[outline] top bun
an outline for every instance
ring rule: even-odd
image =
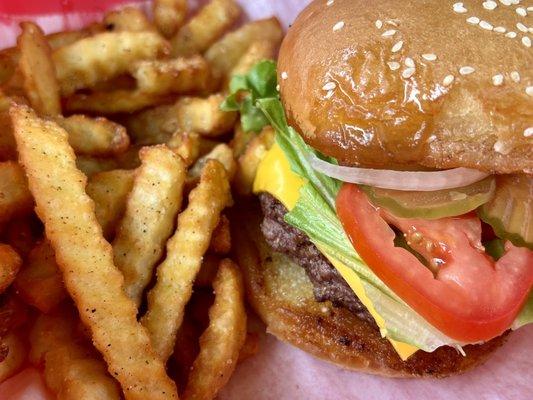
[[[471,167],[494,173],[533,173],[533,55],[531,46],[533,14],[524,7],[513,5],[507,6],[500,2],[423,0],[402,1],[396,0],[319,0],[311,3],[299,16],[289,30],[280,50],[278,72],[282,98],[289,120],[310,145],[325,154],[337,158],[341,164],[380,168],[402,169]]]

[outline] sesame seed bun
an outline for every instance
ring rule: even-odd
[[[533,50],[531,46],[531,15],[496,1],[494,10],[492,3],[468,2],[462,6],[439,0],[400,1],[396,0],[336,0],[329,2],[318,0],[311,3],[300,15],[289,30],[280,50],[278,70],[282,99],[290,121],[300,132],[307,142],[318,150],[339,160],[342,164],[381,168],[409,169],[422,167],[437,168],[469,167],[496,173],[533,173],[533,137],[530,129],[533,125]]]
[[[233,224],[232,236],[239,245],[234,247],[235,259],[242,268],[249,302],[267,326],[268,332],[285,341],[317,357],[348,369],[391,377],[444,377],[464,372],[482,363],[498,348],[505,342],[507,335],[496,338],[482,345],[470,345],[465,347],[466,356],[462,356],[454,348],[442,347],[431,353],[419,351],[403,362],[387,340],[382,338],[376,328],[368,322],[359,318],[347,309],[333,307],[329,302],[319,303],[314,300],[312,285],[303,268],[293,263],[283,255],[273,252],[264,240],[260,230],[261,212],[257,204],[240,202],[238,209],[233,210],[232,220],[239,221]]]

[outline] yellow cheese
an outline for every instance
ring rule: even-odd
[[[289,163],[282,150],[276,143],[265,156],[258,169],[254,183],[254,193],[264,192],[268,192],[285,205],[288,210],[292,210],[299,198],[299,190],[306,181],[293,172],[290,167]],[[368,310],[375,320],[383,336],[386,336],[387,331],[384,319],[378,314],[373,305],[371,300],[366,295],[365,290],[359,277],[354,271],[336,259],[325,254],[332,264],[339,272],[347,282],[351,288]],[[419,349],[411,345],[388,338],[391,343],[402,359],[405,360]]]

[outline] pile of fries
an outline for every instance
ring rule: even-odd
[[[230,258],[232,245],[229,222],[224,211],[232,205],[232,189],[239,194],[249,194],[259,160],[274,139],[270,127],[257,134],[243,132],[235,113],[219,110],[233,76],[246,74],[259,60],[273,58],[284,33],[275,17],[234,27],[242,12],[235,0],[212,0],[189,17],[187,0],[154,0],[152,21],[138,9],[126,8],[106,14],[101,22],[76,31],[46,35],[32,22],[23,23],[16,47],[0,51],[0,383],[30,364],[42,369],[46,384],[59,399],[177,399],[178,395],[185,399],[212,399],[228,381],[239,360],[257,350],[257,336],[248,332],[242,280],[239,268]]]

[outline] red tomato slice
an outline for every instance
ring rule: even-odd
[[[344,184],[336,200],[337,213],[355,249],[372,270],[404,301],[436,328],[457,341],[469,343],[485,341],[500,335],[510,327],[527,298],[533,284],[533,251],[506,243],[506,254],[496,262],[484,252],[481,242],[481,222],[473,213],[459,217],[436,220],[408,219],[394,217],[389,213],[372,205],[366,196],[355,184]],[[409,245],[424,257],[436,272],[435,274],[407,250],[394,245],[395,234],[389,223],[405,233]]]

